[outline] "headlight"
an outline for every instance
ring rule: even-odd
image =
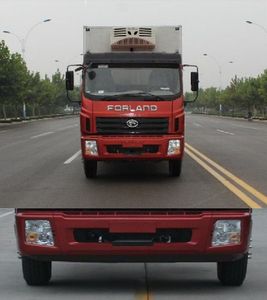
[[[241,221],[239,220],[219,220],[215,222],[212,240],[212,246],[218,246],[231,245],[240,244],[241,238]]]
[[[88,155],[92,155],[96,156],[98,155],[97,142],[94,140],[86,140],[85,143],[85,154]]]
[[[170,140],[169,139],[168,150],[167,154],[170,155],[179,155],[180,153],[180,140]]]
[[[30,244],[48,246],[54,246],[54,242],[53,235],[50,222],[47,220],[25,220],[25,235],[26,243]]]

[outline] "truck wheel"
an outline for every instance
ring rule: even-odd
[[[182,167],[182,160],[169,160],[169,175],[172,177],[179,177],[181,173]]]
[[[84,165],[84,171],[87,178],[92,178],[96,177],[97,173],[97,161],[93,160],[85,160],[83,161]]]
[[[22,266],[23,274],[24,278],[28,285],[36,286],[41,285],[47,285],[49,282],[51,278],[51,268],[52,266],[51,261],[42,261],[34,260],[30,258],[26,257],[22,257]]]
[[[221,282],[223,285],[234,286],[241,286],[246,276],[248,259],[247,253],[244,257],[238,260],[229,262],[218,262],[217,265],[217,274],[218,278]]]

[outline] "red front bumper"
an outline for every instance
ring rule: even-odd
[[[157,160],[182,159],[184,150],[184,136],[182,135],[143,136],[103,136],[93,135],[91,136],[81,136],[81,146],[83,158],[87,159],[100,160]],[[176,140],[179,139],[181,145],[179,154],[175,155],[167,155],[168,147],[169,140]],[[86,154],[85,147],[85,140],[94,140],[97,142],[98,154],[97,156],[91,155]],[[110,151],[110,147],[117,147],[118,151]],[[150,147],[151,151],[145,151],[146,147]],[[127,154],[127,150],[129,150]]]
[[[218,211],[172,211],[168,212],[158,211],[141,211],[137,212],[125,211],[62,211],[56,210],[47,211],[30,210],[26,211],[18,211],[16,215],[17,236],[18,242],[19,252],[21,256],[29,256],[39,259],[54,260],[77,261],[214,261],[233,260],[242,257],[248,250],[251,222],[251,214],[250,210]],[[123,234],[120,236],[136,233],[154,234],[157,230],[176,229],[184,229],[191,230],[191,235],[188,241],[184,242],[156,242],[149,245],[121,245],[108,242],[85,242],[77,241],[74,230],[97,229],[106,230],[112,234]],[[241,244],[216,247],[211,246],[212,233],[214,223],[219,219],[240,219],[242,223]],[[55,242],[55,246],[38,246],[25,243],[25,232],[24,225],[26,219],[36,219],[49,220],[52,226]]]

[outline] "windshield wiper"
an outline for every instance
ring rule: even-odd
[[[153,94],[153,93],[142,91],[143,92],[134,93],[137,95],[146,96],[150,96],[154,98],[156,99],[154,100],[167,100],[162,97],[158,95]],[[150,99],[153,100],[155,99]]]
[[[117,94],[111,96],[107,96],[105,97],[109,100],[110,98],[111,100],[115,99],[119,99],[123,97],[135,97],[144,96],[148,96],[151,98],[145,100],[153,100],[151,101],[158,100],[167,100],[162,97],[149,92],[141,91],[139,92],[132,92],[134,93],[129,92]]]
[[[158,101],[163,100],[163,101],[167,100],[165,98],[154,94],[149,92],[141,91],[132,91],[134,92],[129,92],[121,93],[110,95],[106,95],[98,96],[99,99],[102,100],[110,101],[115,100],[119,100],[125,97],[130,98],[136,98],[142,96],[150,96],[144,100],[151,101]]]
[[[100,99],[98,100],[103,100],[107,101],[116,100],[118,99],[118,95],[107,95],[105,96],[100,96],[102,97],[98,96],[97,99],[97,100]]]

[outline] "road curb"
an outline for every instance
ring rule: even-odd
[[[78,116],[78,114],[61,114],[59,115],[43,116],[39,118],[32,118],[24,120],[25,119],[16,119],[4,120],[0,120],[0,127],[2,127],[17,124],[15,125],[22,124],[38,121],[54,119],[69,118],[76,116]]]
[[[215,117],[224,119],[228,119],[237,120],[244,121],[248,122],[248,119],[240,117],[234,117],[226,116],[222,116],[210,114],[206,114],[192,113],[192,115],[196,115],[205,116]],[[251,122],[266,123],[267,123],[267,120],[252,119]]]

